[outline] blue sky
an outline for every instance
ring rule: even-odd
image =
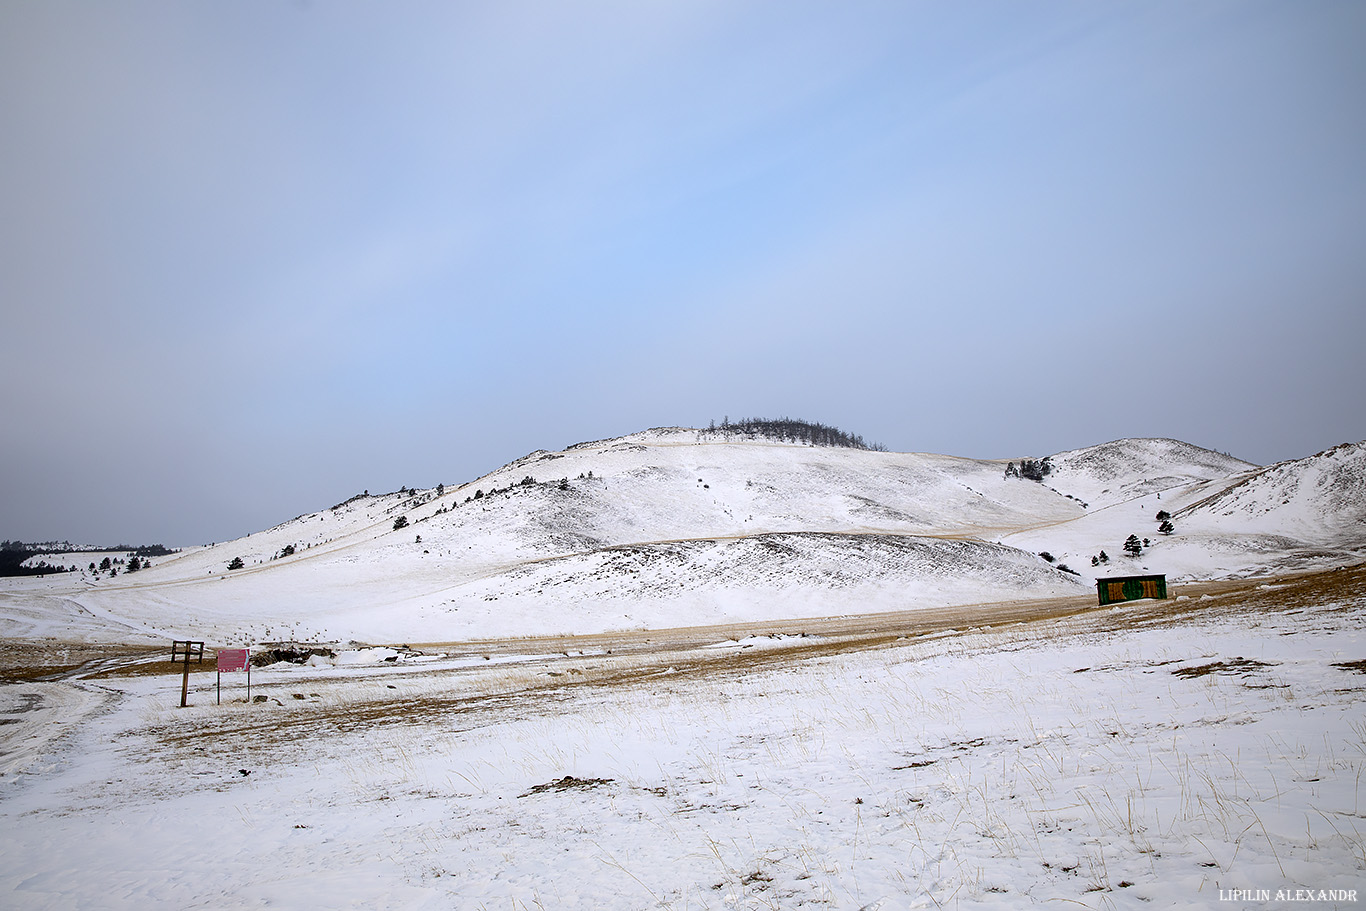
[[[1040,455],[1128,436],[1171,436],[1264,464],[1366,437],[1366,305],[1366,5],[1357,2],[533,3],[206,2],[102,4],[0,1],[0,225],[1,537],[188,544],[227,539],[369,491],[464,482],[525,453],[662,425],[705,425],[710,418],[790,415],[830,423],[895,449],[994,458]]]

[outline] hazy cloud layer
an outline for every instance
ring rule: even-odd
[[[0,536],[193,543],[238,535],[369,490],[464,481],[528,451],[665,424],[705,424],[710,418],[788,414],[833,423],[893,448],[987,457],[1041,454],[1126,436],[1173,436],[1264,463],[1363,438],[1366,238],[1366,6],[1350,2],[925,4],[319,3],[9,3],[0,8],[0,278],[4,448],[0,452]]]

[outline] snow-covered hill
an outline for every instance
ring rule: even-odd
[[[1010,476],[1004,461],[809,446],[667,427],[526,456],[466,485],[360,496],[247,537],[160,558],[151,569],[112,577],[65,576],[11,583],[0,596],[0,635],[66,634],[71,626],[88,634],[204,637],[226,643],[287,638],[436,641],[878,611],[1085,592],[1094,576],[1148,568],[1177,578],[1208,577],[1358,558],[1366,533],[1360,504],[1366,445],[1357,444],[1266,469],[1174,440],[1124,440],[1051,456],[1043,483]],[[1131,532],[1151,542],[1140,558],[1122,557],[1122,542]],[[1157,512],[1172,513],[1175,533],[1158,534]],[[1091,557],[1103,549],[1113,562],[1092,568]]]
[[[1091,499],[1086,516],[1071,522],[1006,535],[998,540],[1025,549],[1046,550],[1091,577],[1162,571],[1175,580],[1242,576],[1354,563],[1366,556],[1366,443],[1346,444],[1310,457],[1261,468],[1171,440],[1126,440],[1054,456],[1055,470],[1044,482]],[[1131,534],[1145,543],[1137,558],[1124,554],[1124,543]],[[1097,566],[1090,564],[1103,550],[1110,560]],[[1171,534],[1161,533],[1163,516],[1170,517]]]
[[[1236,458],[1172,439],[1125,439],[1050,456],[1052,471],[1046,479],[1048,485],[1082,500],[1095,509],[1198,481],[1224,478],[1257,467]]]
[[[1234,525],[1245,531],[1288,535],[1317,544],[1359,543],[1366,533],[1366,441],[1338,446],[1305,459],[1283,462],[1235,476],[1232,482],[1176,511],[1174,519],[1191,528],[1221,529]]]

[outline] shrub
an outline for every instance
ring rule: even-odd
[[[877,443],[867,443],[860,435],[847,433],[831,426],[785,417],[777,419],[751,418],[731,423],[727,415],[719,426],[712,420],[706,430],[707,434],[720,432],[724,437],[733,434],[827,447],[842,447],[885,452],[885,447]]]

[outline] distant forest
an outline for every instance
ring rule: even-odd
[[[860,435],[847,433],[832,426],[785,417],[777,419],[749,418],[731,423],[727,415],[719,425],[713,419],[704,432],[714,434],[759,437],[785,442],[802,443],[816,446],[849,448],[873,451],[887,451],[883,444],[866,442]]]
[[[26,567],[21,564],[37,553],[66,553],[123,552],[140,557],[164,556],[177,552],[160,544],[131,546],[123,544],[108,547],[98,546],[76,546],[66,542],[28,542],[5,540],[0,542],[0,577],[34,575],[68,571],[65,566],[53,566],[41,561],[37,566]]]

